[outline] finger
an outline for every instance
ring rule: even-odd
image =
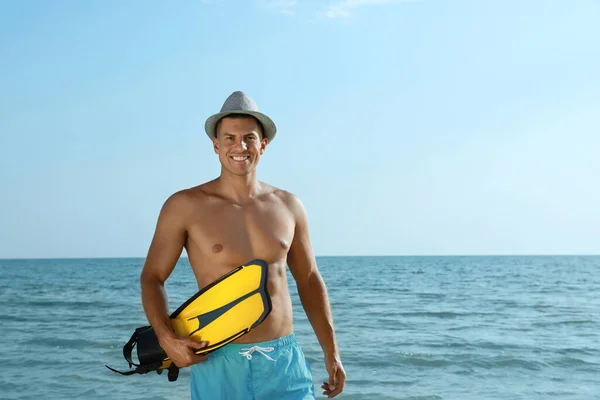
[[[343,389],[345,382],[345,376],[341,369],[337,371],[340,372],[336,375],[336,379],[337,383],[336,388],[333,389],[330,394],[330,397],[334,397],[341,393]]]
[[[208,354],[200,355],[195,354],[192,359],[192,364],[194,364],[206,361],[209,357]]]
[[[188,360],[189,366],[206,360],[207,356],[208,355],[198,354],[201,350],[207,346],[207,342],[200,341],[189,338],[185,338],[183,344],[187,349],[186,353],[188,353]]]
[[[192,339],[187,339],[186,341],[186,345],[195,350],[195,351],[200,350],[204,348],[208,345],[208,343],[204,341],[199,341]]]
[[[330,386],[327,386],[322,389],[324,389],[322,393],[323,394],[330,398],[334,396],[334,392],[331,388]]]
[[[336,385],[337,377],[336,379],[337,371],[337,367],[333,366],[331,369],[331,371],[329,377],[329,386],[330,390],[334,390],[336,389]]]
[[[208,358],[208,353],[204,352],[202,352],[202,348],[199,348],[197,344],[194,348],[190,348],[189,351],[190,351],[191,363],[194,364],[204,361]]]
[[[335,388],[333,385],[328,385],[323,394],[327,395],[330,398],[337,396],[340,392],[341,393],[342,388],[340,385],[341,381],[337,378],[336,377],[338,384]]]

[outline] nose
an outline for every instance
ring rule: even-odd
[[[237,140],[234,147],[237,151],[238,148],[241,148],[241,151],[243,151],[247,150],[247,143],[242,139],[238,140]]]

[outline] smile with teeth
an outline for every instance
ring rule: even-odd
[[[232,158],[236,161],[244,161],[248,159],[250,157],[248,156],[232,156]]]

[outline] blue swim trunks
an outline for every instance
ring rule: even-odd
[[[275,340],[248,344],[229,344],[211,353],[206,361],[191,366],[191,400],[300,400],[315,399],[314,384],[310,367],[293,333]]]

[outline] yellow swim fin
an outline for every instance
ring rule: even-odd
[[[267,285],[268,281],[268,264],[265,260],[257,259],[238,267],[203,288],[170,315],[173,329],[179,336],[186,336],[199,341],[207,341],[207,346],[197,351],[197,354],[207,354],[231,342],[244,335],[264,321],[271,311],[272,307]],[[134,370],[122,372],[107,366],[110,370],[124,375],[143,374],[154,371],[160,374],[167,368],[170,382],[176,380],[178,375],[178,367],[173,364],[159,344],[156,336],[151,326],[144,326],[136,329],[129,341],[123,346],[123,354],[130,367],[135,366]],[[138,364],[132,361],[132,349],[137,346]]]

